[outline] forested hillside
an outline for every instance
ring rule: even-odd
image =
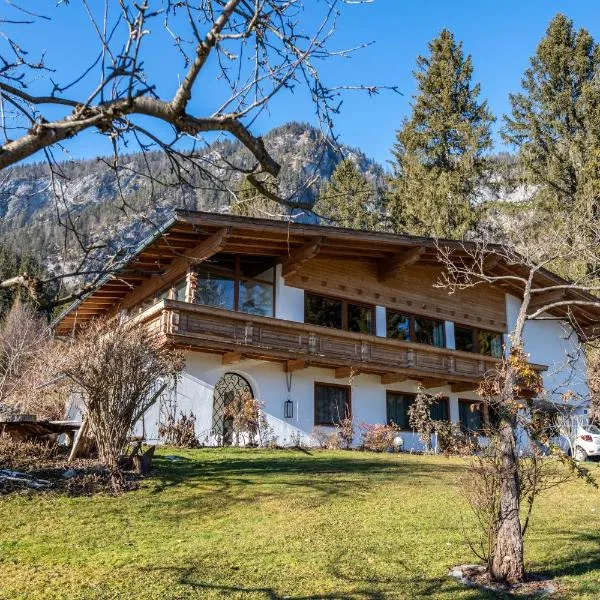
[[[166,221],[174,207],[221,212],[229,211],[233,195],[229,192],[240,188],[242,175],[234,171],[229,178],[218,182],[214,178],[203,181],[197,171],[190,185],[157,185],[156,180],[170,182],[170,165],[164,154],[156,152],[144,155],[134,154],[123,158],[119,186],[113,170],[108,167],[104,159],[66,162],[60,165],[67,183],[61,187],[58,199],[46,164],[25,164],[5,171],[0,189],[0,237],[4,245],[19,253],[35,257],[52,269],[64,256],[64,226],[68,212],[78,233],[88,242],[96,240],[108,243],[107,253],[121,245],[124,250],[135,245],[156,226]],[[383,185],[384,175],[382,167],[370,160],[359,150],[326,142],[320,132],[306,124],[290,123],[273,130],[265,136],[265,144],[282,166],[279,182],[282,195],[290,196],[302,203],[315,201],[322,184],[327,181],[342,158],[349,158],[366,177],[379,187]],[[207,164],[206,170],[211,173],[210,154],[218,154],[219,158],[242,165],[249,160],[248,154],[239,143],[218,143],[206,149]],[[77,245],[71,235],[67,256],[70,261],[77,255]],[[150,164],[154,182],[142,176],[147,159]],[[315,184],[306,188],[306,182],[316,179]],[[56,217],[57,212],[64,216],[60,222]]]

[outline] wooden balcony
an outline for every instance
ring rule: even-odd
[[[451,384],[453,391],[465,391],[474,389],[485,373],[498,364],[498,359],[470,353],[389,339],[278,319],[257,316],[172,300],[162,300],[137,316],[168,343],[184,349],[223,354],[223,362],[235,362],[243,357],[281,362],[288,371],[311,366],[335,369],[336,376],[341,378],[360,373],[379,374],[384,384],[407,380],[419,380],[426,389]],[[544,366],[536,365],[539,370],[545,370]]]

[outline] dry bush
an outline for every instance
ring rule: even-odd
[[[61,345],[51,339],[49,327],[44,317],[38,314],[32,307],[17,300],[0,324],[0,405],[7,407],[9,411],[31,414],[43,419],[60,419],[64,417],[67,395],[66,390],[55,384],[59,370],[59,365],[65,354]]]
[[[224,412],[224,418],[231,420],[236,445],[240,445],[243,439],[249,445],[257,445],[261,447],[265,447],[271,445],[273,441],[273,433],[263,409],[264,404],[247,393],[243,393],[235,396],[227,405]]]
[[[160,424],[158,432],[159,436],[163,440],[166,445],[184,448],[196,448],[200,445],[195,433],[195,428],[196,418],[193,413],[187,414],[181,411],[179,419],[175,419],[174,414],[169,414],[165,422]]]
[[[480,450],[477,436],[464,432],[458,423],[452,423],[444,421],[435,421],[435,430],[439,451],[446,455],[458,455],[465,456],[474,454]]]
[[[340,446],[346,449],[350,449],[353,443],[355,433],[353,421],[351,417],[347,415],[336,424],[336,432],[339,438]]]
[[[311,439],[314,440],[320,449],[336,450],[341,448],[341,440],[338,432],[316,426],[311,433]]]
[[[119,460],[133,425],[156,400],[169,382],[177,379],[183,367],[182,355],[166,346],[140,323],[132,322],[119,324],[116,319],[94,321],[88,325],[71,346],[62,369],[63,374],[70,380],[81,395],[90,432],[97,446],[100,460],[110,471],[115,493],[122,489],[123,480],[119,467]]]
[[[361,422],[358,427],[361,431],[362,445],[365,450],[377,452],[385,452],[394,447],[394,441],[400,432],[400,428],[394,424],[387,425],[381,424],[370,424],[365,422]]]
[[[0,468],[15,470],[29,469],[37,465],[46,463],[56,457],[58,448],[56,441],[18,440],[4,433],[0,433]]]

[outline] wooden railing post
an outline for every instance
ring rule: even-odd
[[[314,354],[316,353],[317,349],[317,336],[312,332],[310,332],[308,336],[308,349],[309,353]]]
[[[409,348],[407,351],[407,359],[408,367],[411,368],[415,366],[415,353],[413,349]]]
[[[245,326],[244,341],[245,344],[251,344],[253,340],[253,323],[251,322],[246,322]]]
[[[185,302],[192,303],[196,303],[197,285],[197,275],[194,267],[190,266],[187,272],[186,279]]]
[[[369,351],[370,348],[368,343],[364,341],[361,342],[360,353],[360,360],[363,361],[368,361],[369,359],[370,352]]]

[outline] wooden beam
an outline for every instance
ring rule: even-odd
[[[339,379],[348,378],[359,375],[361,371],[352,367],[344,366],[342,367],[337,367],[335,370],[335,377]]]
[[[557,290],[552,292],[544,292],[532,294],[528,309],[528,313],[531,314],[544,307],[555,302],[559,302],[566,299],[566,290]],[[557,307],[563,310],[566,310],[567,306]]]
[[[225,227],[215,233],[201,243],[174,260],[162,275],[154,275],[132,291],[128,296],[126,296],[121,304],[121,308],[131,308],[152,294],[158,292],[163,286],[185,274],[189,265],[199,263],[209,258],[223,249],[231,232],[230,227]]]
[[[392,278],[405,268],[414,264],[419,260],[425,251],[424,246],[417,246],[404,251],[391,258],[386,259],[377,264],[377,277],[379,281],[383,282]]]
[[[402,382],[411,378],[405,374],[393,373],[385,373],[380,376],[380,382],[384,385]]]
[[[488,254],[484,259],[482,265],[482,270],[484,274],[488,274],[500,261],[500,255],[496,254]]]
[[[233,364],[242,361],[242,352],[227,352],[222,355],[222,364],[225,365]]]
[[[428,389],[441,387],[447,384],[447,381],[442,379],[436,378],[424,378],[420,380],[421,385],[424,389]]]
[[[282,267],[282,275],[285,277],[294,273],[299,269],[302,264],[319,254],[321,246],[324,242],[324,238],[318,238],[310,241],[289,253],[289,255],[281,261]]]
[[[458,393],[468,391],[475,391],[479,385],[475,382],[455,382],[450,385],[452,393]]]
[[[301,359],[294,359],[292,360],[287,360],[284,364],[284,370],[287,372],[292,372],[298,370],[303,369],[307,367],[305,360]]]

